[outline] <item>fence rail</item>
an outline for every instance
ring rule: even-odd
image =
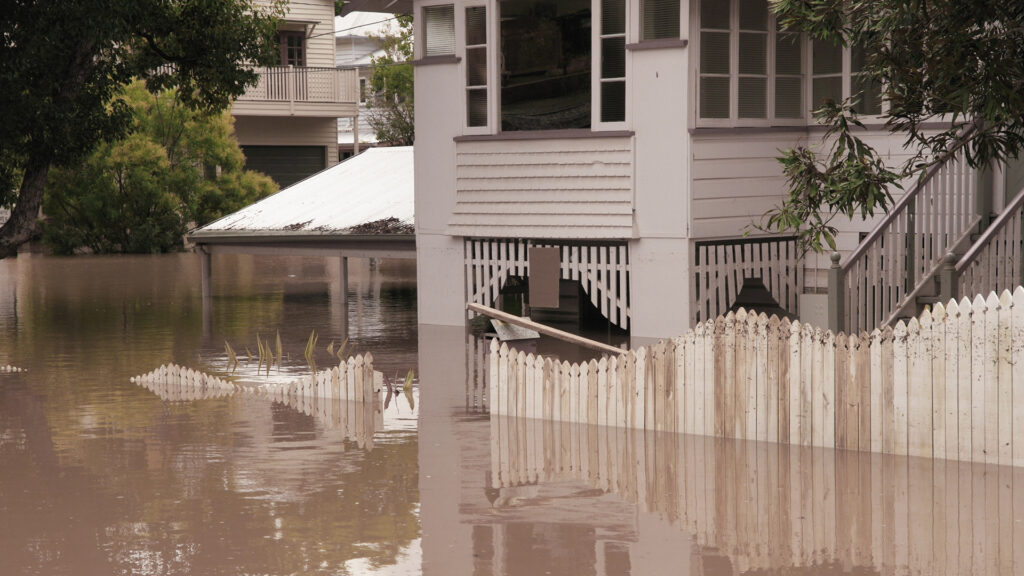
[[[1010,289],[1024,282],[1024,229],[1024,189],[1021,189],[975,244],[959,261],[955,267],[956,278],[943,281],[959,288],[959,294],[974,294],[989,290],[1000,291]]]
[[[259,79],[256,85],[248,88],[243,95],[238,98],[239,101],[286,101],[331,103],[340,102],[357,102],[359,97],[357,74],[355,70],[344,70],[332,68],[298,67],[290,66],[258,67]]]
[[[804,324],[739,311],[700,324],[682,336],[617,356],[576,364],[526,354],[492,341],[489,363],[489,406],[492,414],[823,447],[1023,466],[1024,462],[1024,423],[1024,403],[1024,316],[1024,287],[1015,291],[940,305],[916,318],[867,334],[835,334]]]

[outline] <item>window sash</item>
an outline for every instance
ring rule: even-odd
[[[451,55],[455,54],[455,37],[454,4],[423,6],[423,32],[424,57]]]

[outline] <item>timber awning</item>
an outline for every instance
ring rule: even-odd
[[[354,257],[415,258],[413,167],[413,147],[385,147],[370,149],[337,165],[317,173],[258,202],[191,232],[188,238],[207,253],[223,252],[270,254],[323,255]]]

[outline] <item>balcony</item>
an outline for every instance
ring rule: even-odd
[[[235,116],[265,116],[334,117],[355,116],[358,110],[359,90],[357,71],[328,68],[277,66],[257,69],[260,75],[258,83],[248,89],[233,105],[232,112]]]

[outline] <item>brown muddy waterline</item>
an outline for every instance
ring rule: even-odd
[[[0,574],[583,574],[1024,574],[1024,471],[997,467],[648,433],[487,416],[483,346],[463,329],[416,325],[415,267],[386,261],[374,269],[353,259],[348,298],[342,306],[337,260],[215,256],[214,304],[206,315],[199,294],[198,261],[193,255],[61,259],[33,256],[0,261],[0,364],[27,368],[23,373],[0,373]],[[349,337],[353,352],[373,352],[376,366],[392,379],[415,368],[420,380],[413,394],[394,397],[370,437],[348,424],[347,411],[281,403],[246,394],[182,401],[130,383],[128,379],[170,361],[245,382],[286,381],[309,372],[301,353],[311,330],[319,333],[318,365],[328,365],[327,343]],[[244,347],[255,348],[256,335],[273,340],[279,330],[288,358],[267,377],[244,365]],[[225,372],[224,340],[231,341],[243,364],[233,376]],[[572,357],[583,353],[541,341],[536,350]]]

